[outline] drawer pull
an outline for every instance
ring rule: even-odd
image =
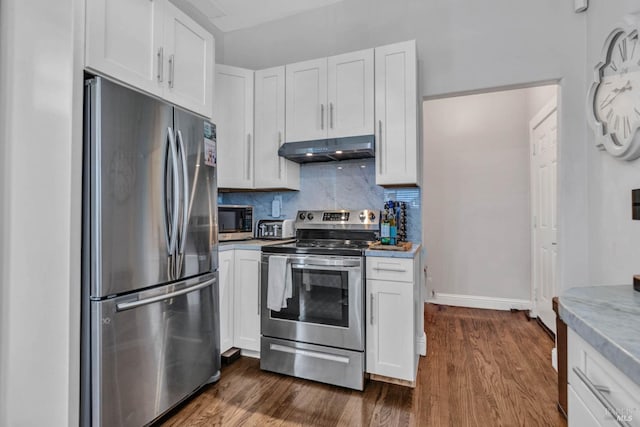
[[[617,416],[618,412],[611,402],[601,393],[610,393],[610,389],[605,386],[597,385],[593,384],[583,372],[577,367],[573,367],[573,371],[597,399],[606,409],[611,416],[615,419],[620,426],[627,427],[631,427],[631,424],[628,422],[623,420]]]
[[[372,269],[379,271],[387,271],[400,272],[404,272],[408,271],[406,269],[396,268],[387,268],[375,267]]]

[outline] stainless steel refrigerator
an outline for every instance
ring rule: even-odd
[[[190,113],[99,77],[86,81],[85,96],[83,193],[82,314],[82,381],[81,424],[96,426],[141,426],[153,421],[205,384],[219,379],[220,359],[218,294],[217,201],[215,126]]]

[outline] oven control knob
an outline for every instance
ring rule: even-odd
[[[376,216],[374,212],[370,212],[369,214],[369,218],[372,222],[373,221],[376,219]]]
[[[299,217],[300,220],[304,220],[306,216],[304,212],[300,212]]]
[[[307,219],[309,220],[313,220],[314,216],[310,211],[307,215]]]
[[[367,217],[366,218],[365,212],[361,212],[359,215],[359,218],[361,222],[364,222],[365,221]]]

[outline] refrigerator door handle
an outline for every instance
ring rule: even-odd
[[[167,138],[168,146],[165,152],[169,152],[171,155],[173,186],[171,197],[172,209],[171,215],[166,211],[167,207],[167,199],[169,196],[169,190],[167,187],[168,162],[165,161],[165,169],[163,174],[164,182],[164,190],[163,195],[165,212],[166,230],[165,236],[167,241],[167,251],[169,256],[173,255],[175,251],[176,245],[178,221],[178,211],[179,207],[177,198],[175,192],[179,185],[178,168],[178,162],[176,154],[176,143],[174,137],[172,127],[167,127]]]
[[[183,139],[181,130],[177,130],[176,134],[178,153],[181,159],[182,177],[181,176],[182,186],[181,190],[182,194],[182,221],[180,233],[177,233],[177,250],[175,276],[176,279],[182,276],[184,260],[184,251],[187,235],[187,231],[189,212],[189,198],[188,177],[187,164]],[[179,201],[180,197],[177,198]]]
[[[210,286],[216,282],[217,278],[216,277],[201,283],[166,294],[156,296],[140,300],[120,303],[116,305],[116,311],[122,311],[129,310],[153,303],[158,302],[197,291]]]
[[[183,205],[182,207],[183,211],[182,220],[183,218],[182,229],[179,238],[178,254],[183,254],[186,240],[189,214],[189,197],[188,176],[187,163],[182,132],[178,129],[177,136],[178,148],[182,163],[182,193]]]

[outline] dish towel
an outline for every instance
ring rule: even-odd
[[[292,275],[287,256],[280,256],[272,255],[269,256],[267,296],[267,305],[268,309],[278,312],[283,308],[287,307],[286,300],[292,296]]]

